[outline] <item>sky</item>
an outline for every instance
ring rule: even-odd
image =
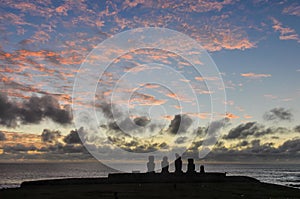
[[[87,1],[83,0],[65,1],[8,1],[0,1],[0,161],[45,161],[84,160],[96,158],[105,163],[128,158],[139,160],[151,153],[160,156],[180,151],[184,157],[198,157],[207,161],[248,162],[300,162],[300,111],[299,107],[300,93],[300,23],[300,1],[285,0],[277,1],[260,0],[246,1],[233,0],[165,1],[132,0],[118,1]],[[129,47],[138,44],[139,49]],[[95,115],[85,116],[88,111]],[[151,47],[147,49],[140,46]]]

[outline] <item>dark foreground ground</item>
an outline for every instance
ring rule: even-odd
[[[94,184],[72,185],[36,185],[28,186],[17,189],[0,190],[0,199],[26,198],[31,199],[37,198],[46,199],[64,199],[68,198],[75,199],[91,199],[89,198],[97,199],[116,198],[120,199],[127,198],[137,199],[156,198],[178,198],[182,199],[187,198],[262,198],[300,198],[300,190],[298,189],[276,185],[257,182],[231,182],[227,183],[221,182],[207,182],[205,183],[132,183],[128,184],[124,183],[120,184]]]

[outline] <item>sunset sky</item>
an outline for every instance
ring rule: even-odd
[[[211,161],[267,161],[300,162],[300,36],[300,3],[296,0],[269,1],[265,0],[242,1],[236,0],[215,0],[183,1],[163,0],[87,1],[83,0],[65,1],[7,1],[0,2],[0,131],[0,161],[12,161],[83,160],[92,158],[83,146],[77,134],[82,132],[76,124],[72,115],[72,97],[75,79],[81,65],[94,57],[90,54],[97,45],[116,34],[136,28],[157,27],[175,30],[188,36],[201,44],[211,57],[218,69],[218,77],[203,78],[195,73],[183,58],[170,52],[140,50],[125,54],[113,61],[102,77],[97,77],[99,81],[96,90],[93,94],[95,105],[100,118],[98,130],[109,136],[108,140],[127,151],[147,152],[153,150],[174,148],[184,143],[189,143],[188,156],[206,147],[204,139],[208,123],[217,124],[222,121],[216,128],[221,129],[221,135],[218,140],[208,141],[208,145],[213,143],[214,149],[206,158]],[[171,83],[172,77],[176,79],[174,84],[183,92],[175,82],[189,83],[196,92],[202,112],[193,111],[193,104],[189,94],[177,94],[155,84],[143,84],[138,92],[131,96],[130,108],[143,107],[134,111],[143,113],[150,108],[155,119],[142,114],[129,116],[137,125],[150,129],[148,133],[163,135],[156,140],[147,140],[140,143],[135,139],[122,139],[111,117],[110,104],[106,101],[114,93],[127,92],[115,86],[123,74],[147,74],[157,77],[155,71],[161,66],[146,63],[154,63],[169,65],[182,74],[184,78],[171,74],[162,75]],[[223,120],[210,121],[210,94],[205,81],[213,81],[222,77],[226,94],[226,100],[220,101],[220,105],[227,108]],[[90,143],[88,139],[88,144],[102,154],[110,150],[105,142]],[[187,112],[180,112],[181,108],[176,101],[190,105]],[[137,64],[146,64],[145,68],[137,68]],[[112,49],[107,49],[107,53],[117,53]],[[178,120],[184,124],[178,129]],[[163,110],[170,114],[158,114]],[[189,135],[194,135],[193,139],[189,140]],[[195,119],[200,122],[195,126]],[[120,97],[117,105],[121,105]],[[137,129],[129,127],[133,132]],[[116,156],[111,159],[120,159]]]

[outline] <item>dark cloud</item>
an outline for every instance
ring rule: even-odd
[[[62,149],[63,151],[63,153],[88,153],[88,152],[84,146],[82,145],[66,144],[68,145],[64,145]]]
[[[224,119],[213,121],[206,127],[198,127],[194,132],[196,135],[198,139],[193,141],[187,151],[184,153],[184,157],[191,157],[198,158],[199,156],[199,149],[201,148],[202,151],[208,150],[210,151],[209,147],[216,145],[220,145],[224,143],[222,142],[217,142],[219,138],[219,133],[222,128],[228,124],[229,120],[228,118],[224,118]]]
[[[13,156],[18,154],[22,154],[21,158],[33,158],[33,156],[39,157],[39,154],[34,154],[27,153],[31,151],[40,152],[47,159],[53,155],[66,155],[65,158],[68,158],[67,154],[80,154],[85,155],[81,158],[91,158],[91,156],[84,146],[80,141],[79,137],[76,130],[71,131],[64,139],[64,142],[60,142],[58,138],[61,136],[60,132],[53,130],[45,129],[41,135],[41,139],[46,143],[42,147],[38,147],[33,145],[28,146],[19,143],[14,145],[9,144],[5,144],[3,147],[4,155],[7,156],[8,154],[13,157]],[[78,131],[84,131],[81,127]]]
[[[4,133],[0,131],[0,141],[2,141],[6,140],[6,137]]]
[[[300,152],[300,139],[291,139],[293,140],[288,140],[282,144],[279,148],[280,152],[289,153],[293,153],[291,154],[298,153]]]
[[[108,139],[111,142],[116,146],[124,150],[129,152],[140,153],[154,152],[154,151],[162,149],[167,149],[169,146],[164,142],[158,143],[160,142],[153,142],[145,140],[140,140],[136,138],[132,137],[131,138],[130,140],[123,137],[117,136],[109,136]]]
[[[63,153],[63,151],[64,145],[62,143],[58,142],[56,143],[51,145],[45,146],[40,148],[39,151],[44,152],[51,153],[55,152],[53,153]]]
[[[169,147],[167,143],[165,142],[163,142],[158,145],[158,149],[168,149]]]
[[[259,139],[255,139],[251,141],[245,140],[236,144],[235,147],[231,145],[228,149],[224,145],[220,147],[215,147],[209,155],[204,158],[207,160],[222,161],[233,162],[237,161],[238,162],[249,162],[253,161],[258,162],[266,162],[292,159],[297,160],[300,156],[294,155],[297,153],[291,153],[291,149],[296,147],[297,141],[290,144],[286,144],[290,142],[288,141],[279,147],[275,147],[275,144],[271,142],[264,143]],[[244,147],[241,149],[235,149],[239,147]],[[283,146],[286,146],[286,149],[283,149]]]
[[[293,118],[293,116],[290,110],[280,107],[278,108],[276,108],[272,109],[264,114],[263,116],[264,120],[269,121],[291,121]]]
[[[8,99],[7,96],[0,93],[0,124],[3,125],[10,127],[14,127],[17,125],[17,121],[16,121],[19,114],[20,109],[19,109],[15,103],[11,103]]]
[[[16,153],[25,152],[32,151],[36,151],[37,149],[36,147],[32,145],[30,146],[26,146],[22,144],[21,144],[17,143],[19,144],[8,146],[6,144],[3,148],[4,153]]]
[[[71,117],[70,109],[66,106],[63,110],[60,106],[57,100],[53,97],[49,95],[46,95],[42,97],[32,96],[28,101],[24,101],[21,103],[14,102],[9,100],[4,94],[0,94],[0,124],[9,127],[16,127],[19,121],[24,124],[34,123],[36,124],[40,122],[45,118],[48,118],[59,124],[70,124],[72,120],[72,115]]]
[[[299,132],[300,134],[300,125],[296,126],[295,125],[294,130],[295,132]]]
[[[224,141],[219,141],[215,144],[214,148],[224,148],[225,146]]]
[[[259,139],[255,139],[250,142],[246,141],[243,141],[237,144],[234,148],[239,146],[243,146],[243,149],[236,150],[232,148],[224,148],[220,150],[220,147],[216,148],[212,151],[214,158],[217,158],[214,155],[219,154],[223,158],[217,157],[220,160],[230,161],[233,157],[237,157],[241,160],[249,161],[253,161],[254,159],[262,161],[270,160],[291,159],[299,160],[300,144],[300,138],[293,138],[295,139],[288,140],[278,147],[275,147],[275,144],[271,142],[264,143]]]
[[[188,151],[193,152],[197,152],[198,154],[198,151],[199,147],[203,145],[203,140],[199,140],[197,141],[193,141],[191,145],[188,150]]]
[[[196,135],[200,137],[205,136],[205,135],[207,132],[207,127],[198,127],[194,132]]]
[[[38,151],[43,152],[55,154],[68,154],[75,153],[88,154],[88,152],[84,146],[85,145],[79,144],[65,144],[58,142],[52,145],[46,146],[45,146],[39,149],[37,149]]]
[[[252,135],[261,128],[256,122],[249,122],[247,123],[241,124],[236,127],[231,129],[227,135],[222,138],[226,139],[230,139],[245,138],[251,135]]]
[[[135,125],[131,119],[129,118],[127,118],[123,120],[118,124],[117,122],[113,122],[109,123],[107,127],[108,127],[108,130],[111,130],[115,132],[115,133],[124,134],[124,136],[127,136],[126,132],[129,132],[134,130],[138,128],[140,126]]]
[[[251,141],[251,146],[245,149],[244,149],[247,154],[248,151],[248,153],[250,152],[256,154],[256,153],[260,154],[265,153],[277,153],[278,151],[278,149],[273,147],[274,143],[267,143],[261,144],[261,140],[257,139]]]
[[[148,123],[149,125],[150,119],[146,117],[136,117],[138,118],[134,118],[134,120],[133,120],[136,125],[144,127],[144,125],[145,127]]]
[[[62,124],[68,124],[71,122],[72,118],[70,112],[70,110],[65,109],[61,109],[59,104],[57,100],[53,97],[48,95],[49,96],[38,97],[34,96],[29,99],[29,101],[23,103],[23,104],[20,110],[20,117],[23,123],[38,123],[44,118],[49,118],[53,120],[55,122]]]
[[[168,131],[169,132],[172,134],[176,134],[185,133],[191,125],[193,121],[188,115],[175,115],[174,119],[171,122],[169,126]]]
[[[122,113],[116,106],[116,105],[110,103],[104,102],[102,102],[98,105],[97,105],[101,110],[105,118],[109,119],[113,120],[111,119],[116,119],[122,117],[123,114]]]
[[[209,124],[207,131],[210,134],[214,134],[222,128],[226,126],[228,124],[229,120],[228,118],[224,118],[224,119],[213,121]]]
[[[265,128],[262,126],[261,125],[259,130],[258,128],[258,130],[254,132],[253,136],[256,137],[261,137],[265,135],[276,133],[277,133],[277,128]]]
[[[284,127],[268,127],[270,128],[266,128],[259,130],[261,131],[256,132],[254,136],[256,137],[260,137],[265,135],[278,134],[286,134],[291,132],[291,130]]]
[[[279,136],[273,136],[270,138],[275,139],[279,139]]]
[[[156,130],[161,131],[163,129],[164,125],[163,124],[155,123],[151,123],[147,125],[148,128],[151,132],[158,131]]]
[[[82,143],[77,130],[72,130],[63,140],[65,143],[70,144],[80,144]]]
[[[268,128],[263,125],[256,122],[249,122],[247,123],[241,124],[236,127],[231,129],[228,134],[223,137],[225,139],[243,139],[252,136],[257,138],[260,137],[267,135],[278,134],[286,134],[291,132],[291,130],[284,127],[268,127]]]
[[[251,143],[252,147],[256,148],[260,146],[260,140],[258,139],[254,139],[256,140],[252,140]]]
[[[107,126],[109,130],[120,131],[121,130],[119,126],[116,122],[112,122],[107,125],[109,126]]]
[[[239,147],[244,147],[249,145],[249,142],[245,140],[243,140],[243,141],[238,143],[236,146]]]
[[[57,139],[61,136],[61,132],[59,131],[52,131],[48,129],[44,129],[41,135],[41,138],[43,142],[47,142],[52,143],[57,142]]]
[[[203,143],[203,146],[211,146],[215,144],[217,142],[218,138],[219,137],[214,136],[210,136],[206,138]]]
[[[188,138],[189,137],[179,137],[175,140],[175,144],[182,144],[186,142]]]
[[[119,123],[119,127],[124,133],[128,132],[133,131],[140,127],[141,126],[137,126],[130,118],[127,117]]]
[[[127,133],[133,132],[138,133],[145,132],[145,130],[150,130],[148,131],[153,132],[158,129],[161,130],[163,126],[161,124],[157,123],[150,123],[151,119],[150,121],[147,117],[140,117],[133,119],[133,120],[127,117],[125,118],[119,118],[120,121],[117,123],[116,121],[110,122],[109,121],[108,125],[101,125],[100,127],[105,129],[110,133],[116,133],[121,136],[122,135],[126,137],[130,134]],[[142,131],[141,128],[144,128]]]

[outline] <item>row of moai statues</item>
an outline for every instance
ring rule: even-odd
[[[182,168],[182,162],[181,157],[177,154],[175,154],[176,158],[175,162],[175,173],[183,173]],[[148,159],[149,160],[147,164],[148,173],[155,173],[155,167],[154,156],[149,156]],[[161,162],[161,169],[162,167],[161,173],[169,173],[169,165],[168,158],[165,156],[164,156],[162,161]],[[189,159],[188,160],[187,170],[186,172],[187,174],[191,174],[196,173],[194,161],[195,160],[191,158]],[[205,173],[203,164],[200,167],[200,173]]]

